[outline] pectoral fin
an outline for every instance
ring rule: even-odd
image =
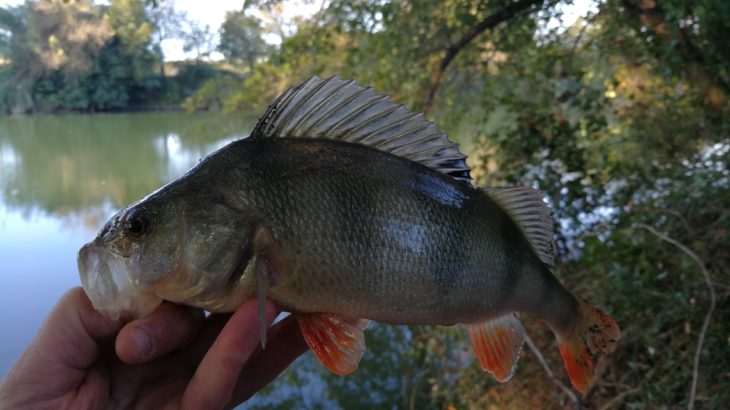
[[[483,370],[490,372],[499,382],[506,382],[511,378],[525,338],[525,332],[520,320],[511,313],[490,321],[477,324],[468,324],[467,327],[476,356]]]
[[[262,348],[266,348],[267,337],[266,339],[267,329],[265,317],[265,308],[267,294],[272,281],[272,273],[268,261],[260,257],[256,257],[256,264],[257,300],[260,338]]]
[[[260,339],[262,348],[266,348],[267,336],[267,325],[265,319],[265,309],[266,298],[270,287],[274,285],[277,276],[275,268],[271,262],[267,257],[261,254],[273,245],[274,241],[269,230],[263,227],[258,227],[255,232],[253,237],[252,246],[254,254],[243,277],[250,277],[254,272],[256,281],[257,299]],[[253,268],[253,272],[247,271]]]
[[[369,321],[365,319],[358,319],[346,318],[326,313],[312,313],[308,314],[296,314],[302,333],[308,345],[322,365],[337,375],[347,375],[356,370],[365,349],[365,341],[363,332]]]

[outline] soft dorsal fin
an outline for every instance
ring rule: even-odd
[[[324,80],[318,77],[313,77],[301,84],[290,88],[275,100],[259,120],[251,134],[251,138],[271,137],[332,139],[367,145],[423,164],[467,183],[471,180],[464,156],[458,150],[458,146],[450,141],[445,133],[440,131],[420,113],[414,113],[395,103],[386,96],[376,94],[372,89],[359,86],[353,80],[345,81],[335,76]]]
[[[542,262],[548,265],[554,265],[553,223],[548,206],[543,200],[543,194],[533,188],[521,186],[514,187],[486,188],[485,192],[509,214],[521,229]]]

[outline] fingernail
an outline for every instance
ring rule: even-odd
[[[152,353],[153,347],[152,340],[148,332],[143,328],[139,327],[133,331],[132,338],[136,351],[142,355],[142,357],[148,357]]]

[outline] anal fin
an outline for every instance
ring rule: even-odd
[[[365,319],[351,318],[346,318],[332,314],[324,313],[311,313],[307,314],[296,314],[302,333],[308,345],[322,365],[337,375],[347,375],[356,370],[359,362],[365,350],[365,340],[363,332],[369,321]]]
[[[476,324],[466,324],[475,353],[482,369],[489,372],[500,382],[506,382],[512,377],[525,337],[525,330],[518,318],[514,314],[510,313],[496,319]]]

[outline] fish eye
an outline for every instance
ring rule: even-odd
[[[134,210],[127,218],[124,227],[126,233],[134,237],[138,237],[144,234],[149,230],[150,224],[150,220],[143,212],[139,210]]]

